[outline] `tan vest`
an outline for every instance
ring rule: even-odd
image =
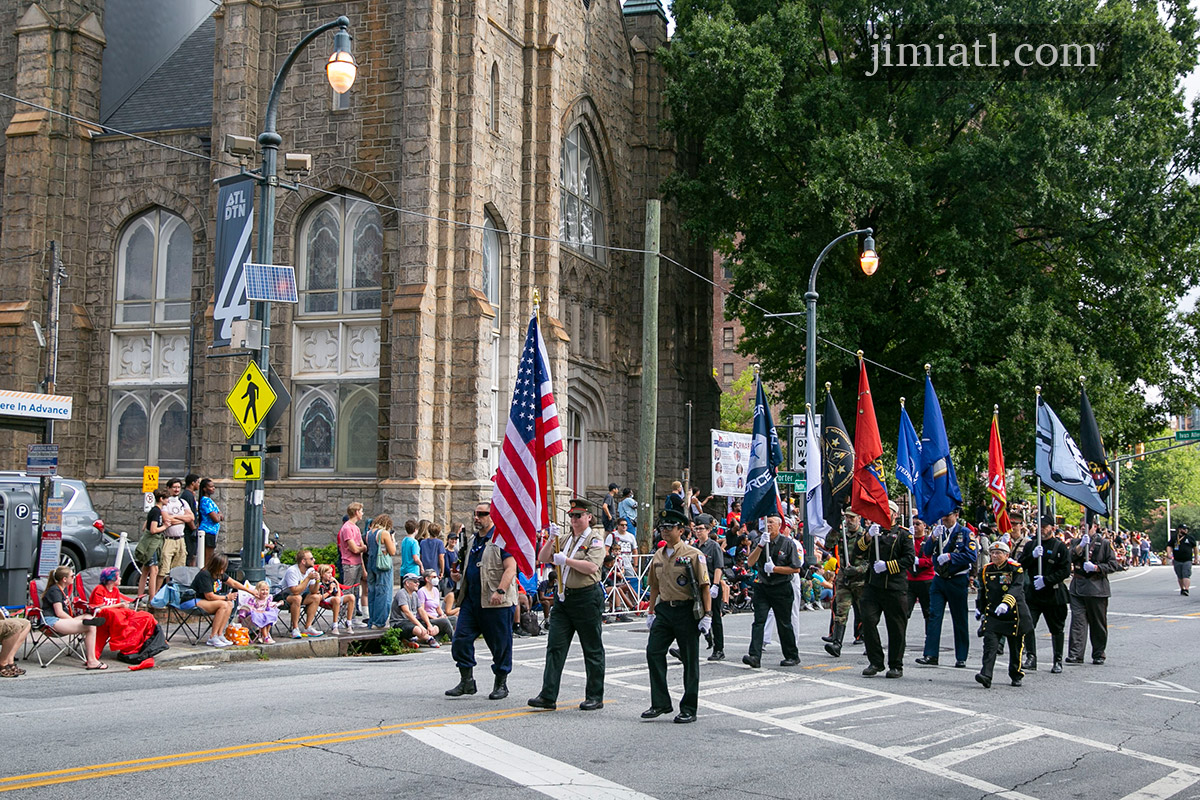
[[[566,588],[573,589],[587,588],[599,582],[605,554],[602,535],[589,529],[579,538],[572,531],[558,534],[554,546],[554,552],[563,552],[567,558],[592,561],[598,568],[595,574],[587,575],[575,569],[569,570],[566,579]],[[563,567],[558,567],[561,574]]]

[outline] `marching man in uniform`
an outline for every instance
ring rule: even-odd
[[[982,669],[974,678],[986,688],[991,688],[994,666],[1002,638],[1006,640],[1009,652],[1009,675],[1013,686],[1021,686],[1024,673],[1022,667],[1023,635],[1033,629],[1032,620],[1026,603],[1024,586],[1025,576],[1022,567],[1016,562],[1009,559],[1010,546],[1002,541],[998,541],[990,547],[990,562],[983,567],[977,601],[976,619],[983,619],[981,634],[984,639]]]
[[[647,618],[649,633],[646,649],[646,657],[650,676],[651,706],[640,717],[651,719],[673,711],[667,683],[666,654],[672,642],[677,643],[684,671],[684,693],[680,701],[680,712],[673,720],[677,723],[695,722],[698,703],[699,677],[699,636],[711,630],[709,575],[705,557],[700,551],[682,541],[682,534],[688,521],[684,513],[671,509],[660,511],[658,531],[665,544],[654,554],[649,573],[649,614]]]
[[[604,595],[599,583],[600,571],[605,555],[603,536],[591,529],[592,517],[590,501],[577,498],[572,500],[569,511],[570,531],[548,540],[537,555],[540,563],[554,563],[558,576],[558,594],[550,621],[542,688],[538,695],[528,700],[528,705],[536,708],[555,709],[563,668],[572,639],[577,633],[584,657],[586,676],[585,700],[579,705],[582,711],[596,710],[603,707],[603,692],[605,669],[605,655],[602,639],[602,618],[604,607]]]

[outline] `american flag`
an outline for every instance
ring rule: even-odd
[[[491,509],[496,539],[514,558],[522,574],[532,574],[538,532],[549,525],[549,513],[546,497],[547,486],[546,465],[550,458],[564,451],[545,344],[539,330],[536,311],[530,321],[518,369],[502,451],[494,481]]]

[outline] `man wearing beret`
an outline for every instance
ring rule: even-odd
[[[542,690],[527,703],[534,708],[555,709],[562,672],[572,639],[577,633],[584,657],[586,676],[585,700],[579,706],[584,711],[602,709],[605,668],[605,655],[602,639],[602,618],[604,607],[604,594],[599,582],[605,551],[602,535],[591,530],[592,506],[588,500],[577,498],[571,501],[569,512],[570,530],[547,540],[538,555],[539,563],[554,563],[558,577],[558,591],[548,637]]]
[[[677,723],[695,722],[698,703],[699,677],[699,634],[710,632],[712,623],[708,571],[704,554],[682,541],[682,534],[689,520],[681,511],[666,509],[659,513],[658,535],[664,543],[654,554],[649,571],[649,603],[651,611],[647,619],[649,635],[645,651],[650,679],[651,707],[641,714],[643,719],[652,719],[673,711],[667,683],[666,655],[673,641],[677,644],[684,671],[684,693],[680,701],[680,712],[673,720]]]

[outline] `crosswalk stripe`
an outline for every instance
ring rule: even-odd
[[[837,707],[798,716],[785,717],[788,721],[798,724],[805,724],[832,718],[837,718],[867,711],[871,711],[906,702],[903,698],[897,697],[893,698],[874,698],[868,701],[854,705]]]
[[[766,710],[763,713],[769,716],[781,716],[828,706],[864,700],[871,696],[864,694],[849,695],[825,698],[798,705],[780,707]]]
[[[1038,731],[1027,728],[1019,728],[1012,732],[950,750],[950,751],[929,758],[928,762],[937,766],[948,767],[1012,744],[1036,738],[1041,735]]]
[[[1183,771],[1176,771],[1140,789],[1125,796],[1122,800],[1164,800],[1188,788],[1200,779],[1196,776]]]

